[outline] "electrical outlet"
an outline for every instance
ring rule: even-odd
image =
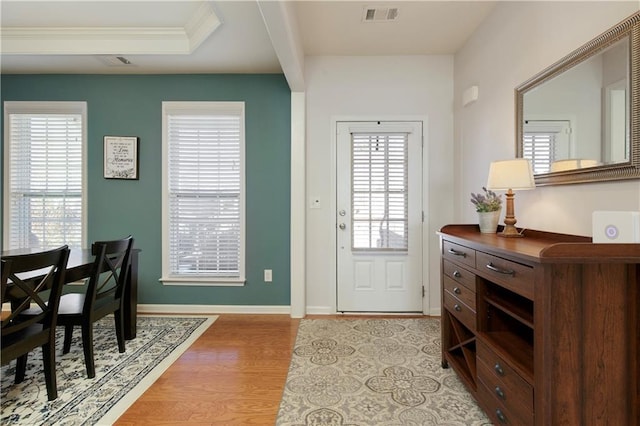
[[[270,269],[265,269],[264,272],[264,282],[272,282],[272,270]]]

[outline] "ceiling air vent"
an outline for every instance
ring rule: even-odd
[[[398,16],[398,8],[394,7],[365,7],[363,10],[363,22],[388,22],[395,21]]]

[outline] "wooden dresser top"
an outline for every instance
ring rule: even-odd
[[[445,225],[438,233],[442,238],[468,246],[475,249],[517,258],[527,262],[542,263],[640,263],[640,244],[593,244],[591,237],[554,233],[527,229],[523,232],[524,238],[509,238],[501,237],[496,234],[484,234],[479,232],[478,225],[464,224]]]

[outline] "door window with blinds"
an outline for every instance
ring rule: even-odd
[[[570,147],[571,123],[567,120],[527,120],[524,125],[523,144],[523,157],[531,161],[534,174],[547,173],[553,171],[553,164],[558,160],[569,158],[571,154]]]
[[[553,149],[555,140],[555,135],[552,133],[532,133],[524,133],[523,156],[525,158],[531,160],[532,167],[534,174],[545,173],[549,172],[551,163],[553,162],[555,157]]]
[[[86,224],[85,189],[86,102],[4,102],[5,137],[4,152],[5,161],[4,200],[4,234],[3,241],[4,249],[14,249],[23,248],[42,249],[68,245],[73,248],[85,247]]]
[[[245,276],[244,267],[244,222],[245,212],[244,189],[244,102],[163,102],[163,265],[163,283],[168,284],[213,285],[243,285]]]
[[[407,251],[408,247],[408,133],[352,133],[351,153],[352,211],[352,251]]]

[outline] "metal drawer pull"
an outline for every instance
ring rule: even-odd
[[[495,372],[499,375],[502,376],[504,376],[504,371],[500,364],[498,363],[496,363],[494,367]]]
[[[501,423],[505,424],[507,423],[507,419],[503,412],[499,409],[496,409],[496,416]]]
[[[495,272],[496,272],[507,275],[511,275],[511,276],[515,275],[515,271],[514,270],[504,269],[499,268],[495,266],[490,262],[490,263],[486,265],[486,269],[487,268]]]
[[[505,399],[505,395],[503,390],[498,386],[496,386],[495,391],[496,395],[500,398],[504,400]]]
[[[466,253],[452,249],[451,247],[448,251],[451,255],[452,254],[456,256],[459,256],[466,257]]]
[[[462,310],[461,306],[457,304],[455,304],[454,307],[455,310],[459,312]]]
[[[463,275],[457,270],[455,270],[452,275],[456,278],[459,278]]]
[[[461,292],[459,288],[458,287],[454,287],[453,292],[456,294],[460,294]]]

